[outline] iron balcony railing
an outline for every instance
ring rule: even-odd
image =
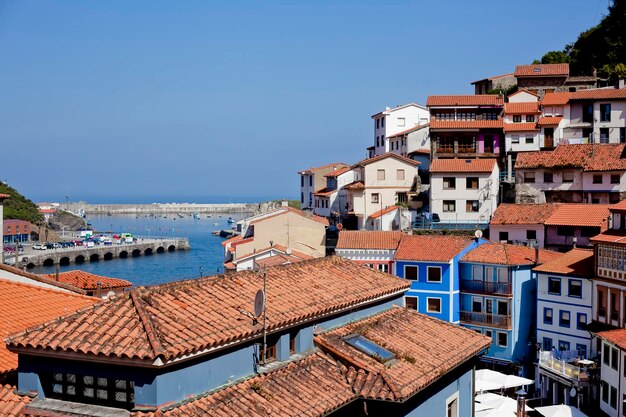
[[[584,368],[569,364],[563,360],[557,359],[553,356],[551,351],[539,351],[539,367],[549,370],[570,380],[581,381],[585,381],[589,378]]]
[[[511,328],[511,315],[502,315],[486,313],[482,313],[465,311],[460,311],[460,317],[461,321],[468,324],[485,325],[502,328],[509,329]]]
[[[507,283],[491,282],[472,280],[461,280],[461,291],[472,291],[484,293],[511,295],[511,284]]]

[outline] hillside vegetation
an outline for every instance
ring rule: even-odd
[[[15,189],[4,183],[0,183],[0,194],[8,194],[12,197],[4,201],[4,212],[3,219],[21,219],[35,224],[43,220],[43,216],[39,212],[38,207],[30,200],[26,198]]]

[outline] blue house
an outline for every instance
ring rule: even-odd
[[[469,252],[462,257],[460,263],[461,310],[460,315],[461,325],[474,330],[488,337],[492,342],[487,354],[481,360],[506,367],[528,364],[535,358],[536,298],[536,283],[532,269],[539,264],[559,258],[563,254],[522,246],[490,242]]]
[[[473,369],[490,342],[484,336],[404,308],[404,293],[410,284],[391,275],[336,257],[329,257],[269,268],[265,272],[247,271],[138,289],[9,337],[6,347],[19,356],[17,394],[28,394],[33,398],[19,413],[25,415],[85,415],[187,417],[205,415],[358,416],[367,414],[393,416],[449,415],[471,417],[474,399]]]
[[[411,285],[405,296],[406,306],[433,317],[456,324],[460,322],[460,296],[458,267],[459,259],[469,251],[488,241],[481,239],[473,239],[467,236],[435,235],[408,235],[403,237],[395,255],[395,275],[410,281]]]

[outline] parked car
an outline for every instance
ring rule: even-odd
[[[45,250],[47,249],[46,245],[42,244],[35,244],[32,246],[33,250]]]
[[[49,242],[46,242],[45,245],[46,249],[54,249],[54,244]]]

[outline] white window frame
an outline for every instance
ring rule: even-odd
[[[492,339],[493,341],[493,330],[489,329],[484,329],[484,335]]]
[[[400,127],[405,127],[406,123],[406,118],[404,117],[398,117],[397,120],[397,126]]]
[[[483,267],[480,265],[473,265],[472,268],[472,280],[474,281],[478,281],[482,282],[484,281],[483,272]]]
[[[459,393],[458,391],[446,399],[446,404],[445,408],[444,413],[443,415],[448,416],[448,409],[451,403],[452,404],[455,400],[456,402],[456,411],[457,412],[453,413],[452,417],[459,417],[460,403],[459,397]]]
[[[442,283],[442,268],[439,266],[427,266],[426,277],[426,282],[429,283]],[[429,271],[432,269],[439,269],[439,280],[437,281],[431,281],[429,278]]]
[[[436,297],[427,297],[426,310],[430,313],[436,313],[440,314],[442,311],[442,298]],[[431,299],[435,300],[439,300],[439,311],[431,310],[429,304],[429,300],[431,300]]]
[[[508,334],[507,332],[503,332],[497,331],[496,334],[496,343],[498,347],[502,347],[507,348],[508,346]],[[504,345],[500,344],[500,340],[499,335],[502,334],[506,335],[507,339],[507,344]]]
[[[404,279],[406,279],[410,281],[415,281],[415,282],[419,281],[419,266],[417,265],[404,265]],[[408,268],[415,268],[416,270],[416,277],[414,280],[412,279],[407,278],[407,273],[406,275],[407,269]]]
[[[416,307],[415,311],[419,311],[419,297],[417,296],[405,296],[405,303],[404,307],[407,308],[408,308],[407,306],[406,299],[411,298],[411,299],[415,299]]]

